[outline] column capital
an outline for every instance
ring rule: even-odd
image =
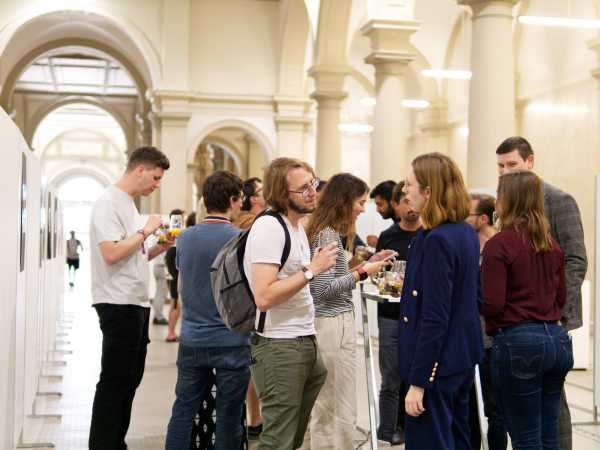
[[[402,64],[407,65],[414,57],[416,52],[410,41],[410,36],[419,29],[419,22],[411,20],[393,20],[375,19],[369,21],[361,27],[362,34],[370,39],[371,43],[371,53],[365,60],[366,63],[375,65],[382,64],[396,64],[399,68]]]
[[[448,130],[449,126],[447,115],[448,110],[446,101],[439,101],[434,103],[424,110],[418,113],[418,127],[421,132],[432,135],[440,134],[445,132]]]
[[[316,65],[309,69],[308,74],[315,79],[315,90],[310,96],[310,98],[317,101],[320,107],[339,107],[339,104],[347,97],[347,93],[343,90],[346,75],[350,74],[350,69],[348,66]]]
[[[477,18],[481,16],[484,11],[489,7],[496,7],[483,14],[486,16],[497,16],[501,17],[507,15],[506,10],[508,7],[510,10],[510,17],[512,17],[512,7],[521,0],[457,0],[457,4],[471,7],[474,15],[473,18]]]

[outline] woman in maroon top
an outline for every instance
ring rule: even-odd
[[[500,232],[490,239],[484,248],[482,264],[482,279],[485,304],[483,308],[487,333],[494,336],[491,358],[493,385],[502,408],[507,429],[511,437],[513,449],[546,450],[559,449],[557,428],[559,401],[566,374],[573,367],[572,341],[559,323],[566,298],[564,253],[550,235],[550,228],[544,214],[544,203],[541,180],[532,172],[515,172],[500,176],[496,209],[500,222]]]

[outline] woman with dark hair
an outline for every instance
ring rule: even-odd
[[[405,279],[401,297],[398,340],[400,374],[409,387],[405,400],[406,418],[405,426],[406,450],[434,449],[439,450],[470,449],[469,410],[469,394],[474,378],[474,367],[483,357],[483,345],[478,303],[479,269],[479,242],[474,230],[465,221],[469,214],[470,200],[460,172],[453,160],[442,154],[431,153],[420,156],[413,160],[403,189],[413,210],[420,213],[422,225],[409,249]]]
[[[572,343],[566,331],[559,323],[566,300],[565,268],[564,253],[550,235],[550,227],[544,213],[544,199],[541,180],[531,171],[506,173],[499,178],[497,209],[501,231],[488,241],[483,251],[482,272],[484,300],[483,314],[486,320],[486,333],[493,336],[491,355],[492,382],[503,412],[506,427],[510,435],[513,449],[559,450],[558,419],[560,397],[566,375],[573,365]]]
[[[355,223],[358,216],[365,210],[364,206],[368,198],[369,189],[364,181],[348,173],[341,173],[332,177],[321,194],[318,204],[309,221],[307,231],[312,253],[334,241],[339,246],[335,268],[315,276],[309,287],[315,303],[315,326],[321,354],[328,371],[328,376],[312,411],[310,427],[310,450],[329,449],[354,449],[353,438],[356,418],[355,391],[355,359],[356,337],[354,310],[352,299],[352,291],[358,282],[381,270],[388,263],[381,260],[393,251],[376,255],[375,262],[368,262],[354,270],[349,270],[346,252],[342,245],[340,235],[347,236],[347,243],[351,248],[355,232]]]

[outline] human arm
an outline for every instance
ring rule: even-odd
[[[549,204],[549,217],[553,234],[565,255],[566,304],[563,309],[562,316],[563,325],[568,330],[576,329],[582,325],[582,305],[581,288],[587,269],[587,259],[581,215],[576,202],[572,196],[564,193],[559,197],[551,196]]]
[[[140,247],[149,235],[153,233],[160,226],[161,220],[160,216],[156,215],[151,215],[143,229],[133,235],[120,240],[107,240],[100,242],[99,247],[101,253],[104,260],[108,265],[112,265],[116,264],[132,255],[135,252],[140,250]]]
[[[286,301],[303,288],[308,282],[307,278],[302,270],[284,279],[278,279],[279,266],[277,264],[263,263],[252,263],[251,268],[252,274],[254,299],[258,309],[262,312],[267,311],[271,308]],[[318,249],[315,253],[311,262],[307,265],[307,269],[316,276],[330,269],[335,263],[337,252],[337,245],[331,244],[322,249]]]
[[[481,314],[485,317],[493,317],[502,313],[506,304],[506,299],[508,271],[508,256],[502,242],[498,239],[490,239],[484,248],[482,259],[481,272],[482,289],[484,302]]]

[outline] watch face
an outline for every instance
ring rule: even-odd
[[[308,269],[304,271],[304,275],[307,280],[312,280],[314,278],[314,274],[309,270]]]

